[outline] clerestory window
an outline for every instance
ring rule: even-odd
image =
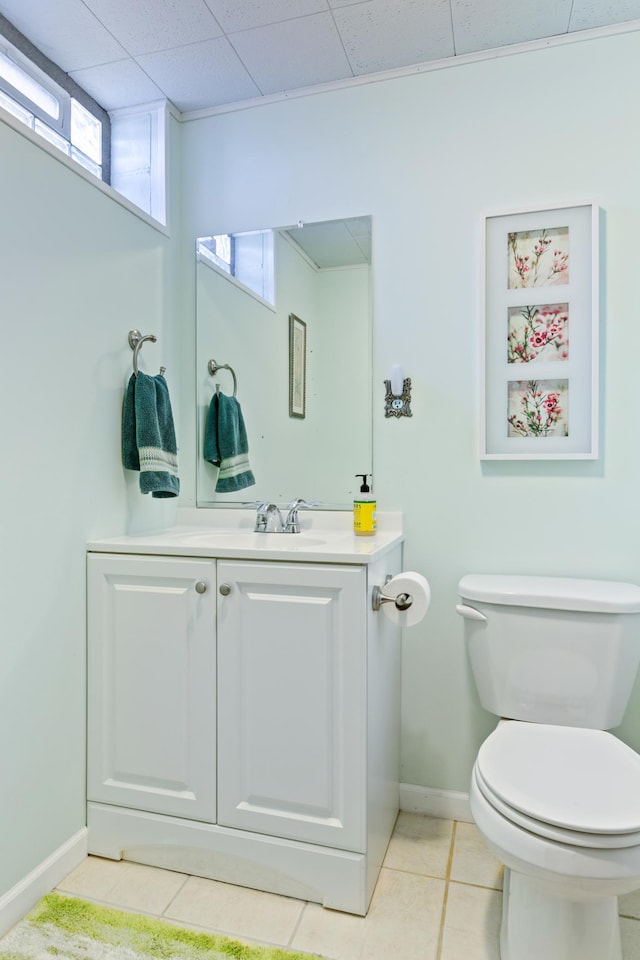
[[[83,167],[105,182],[109,182],[109,116],[93,99],[41,53],[7,21],[0,17],[0,106]]]

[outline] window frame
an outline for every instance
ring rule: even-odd
[[[102,127],[101,158],[101,180],[108,185],[111,181],[111,124],[109,114],[84,90],[36,47],[0,13],[0,51],[55,98],[60,106],[60,116],[57,120],[0,76],[0,90],[19,106],[26,110],[70,144],[69,158],[80,166],[85,166],[74,158],[72,149],[75,145],[71,142],[71,99],[75,100],[99,121]]]

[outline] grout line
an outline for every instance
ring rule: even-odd
[[[452,835],[445,877],[448,882],[450,879],[452,865],[457,831],[457,821],[453,820],[452,823]]]
[[[440,925],[435,960],[441,960],[444,939],[444,935],[449,888],[449,881],[447,880],[445,884]]]
[[[54,887],[55,892],[70,898],[79,899],[117,911],[158,921],[174,927],[240,941],[254,945],[268,947],[273,950],[283,950],[288,948],[281,943],[249,936],[249,935],[183,919],[163,916],[134,906],[117,903],[95,897],[86,893],[70,893]]]
[[[183,882],[166,904],[160,916],[161,918],[165,918],[166,912],[172,905],[176,899],[179,894],[183,891],[184,887],[192,877],[188,874],[185,874]]]
[[[431,879],[443,881],[447,879],[446,874],[440,873],[426,873],[419,870],[405,868],[393,866],[387,866],[383,865],[382,869],[395,873],[404,874],[411,876],[422,877],[427,879]]]
[[[309,901],[304,901],[301,909],[290,936],[283,948],[289,949],[293,949],[292,946],[293,942],[302,922],[303,917],[306,912],[309,905]]]
[[[72,892],[56,887],[53,891],[66,897],[78,899],[82,900],[117,911],[146,917],[150,919],[159,920],[164,919],[160,914],[134,906],[100,898],[85,892]]]
[[[435,960],[441,960],[444,941],[444,936],[448,898],[451,871],[453,859],[457,828],[457,823],[454,819],[452,829],[452,834],[447,865],[445,873],[445,887],[442,908],[440,926]]]

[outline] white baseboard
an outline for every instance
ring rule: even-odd
[[[469,805],[469,795],[465,793],[402,783],[400,783],[400,809],[409,812],[415,812],[434,817],[469,822],[473,822]]]
[[[0,937],[6,933],[28,913],[41,897],[53,890],[59,882],[86,858],[88,845],[86,826],[74,835],[6,893],[0,897]]]

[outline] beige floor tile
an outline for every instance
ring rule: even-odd
[[[400,812],[385,858],[384,866],[390,868],[432,877],[445,878],[450,854],[453,825],[452,821],[429,817],[407,812]]]
[[[368,914],[365,918],[327,910],[316,904],[308,904],[290,947],[338,960],[415,960],[436,960],[445,884],[443,880],[383,868],[372,901]]]
[[[116,861],[90,856],[59,884],[58,889],[63,892],[105,903],[120,908],[157,915],[161,914],[187,880],[184,874],[125,861]]]
[[[284,946],[288,944],[304,907],[303,901],[207,879],[190,877],[164,914],[165,918],[174,922],[191,924],[225,934]]]
[[[452,882],[449,886],[446,908],[441,960],[499,960],[499,935],[501,915],[502,896],[501,892]]]
[[[488,849],[475,824],[463,822],[457,822],[456,827],[453,856],[450,876],[452,880],[500,889],[502,889],[504,867],[493,855]]]
[[[619,897],[619,914],[622,916],[640,919],[640,889],[629,894]]]
[[[640,924],[637,920],[625,919],[620,920],[621,926],[622,956],[624,960],[640,960]]]

